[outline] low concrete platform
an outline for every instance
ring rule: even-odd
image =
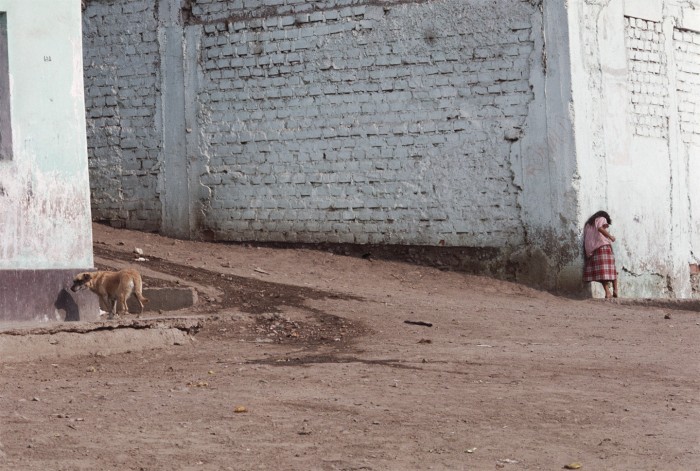
[[[191,307],[197,303],[198,299],[197,293],[195,289],[190,287],[164,287],[160,288],[144,288],[143,295],[150,301],[144,306],[144,311],[154,311],[158,312],[165,311],[174,311]],[[130,312],[138,312],[139,308],[136,299],[132,296],[127,302]]]

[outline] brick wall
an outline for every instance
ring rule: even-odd
[[[668,138],[668,89],[667,66],[664,50],[664,40],[661,23],[630,17],[625,17],[626,42],[628,57],[628,73],[631,104],[631,115],[633,132],[637,135],[648,137]]]
[[[202,224],[224,239],[315,242],[392,243],[498,246],[523,242],[523,231],[510,157],[512,141],[518,139],[533,97],[529,82],[529,58],[533,51],[530,18],[534,10],[528,1],[476,2],[449,1],[402,4],[370,2],[302,2],[275,0],[236,2],[193,0],[191,22],[202,26],[201,63],[203,76],[196,101],[200,107],[199,124],[209,168],[200,181],[210,189],[211,199],[205,204]]]
[[[675,59],[677,68],[676,87],[678,94],[678,114],[682,138],[685,143],[700,145],[700,33],[675,29],[674,34]]]
[[[161,145],[157,112],[159,73],[159,50],[154,0],[111,0],[89,3],[83,15],[83,43],[88,146],[93,219],[106,220],[117,226],[151,230],[159,228],[161,208],[158,193],[159,150]]]
[[[529,82],[533,37],[531,18],[536,9],[529,0],[509,0],[500,2],[447,0],[434,2],[335,0],[301,2],[296,0],[193,0],[185,2],[181,17],[187,31],[196,30],[196,43],[185,43],[185,49],[198,48],[197,64],[185,64],[185,70],[198,69],[198,82],[186,91],[187,105],[196,110],[196,120],[187,126],[199,142],[188,149],[200,165],[188,167],[207,197],[197,201],[195,234],[205,231],[221,239],[320,242],[391,243],[497,246],[523,243],[524,233],[519,206],[520,186],[514,182],[510,146],[520,138],[533,96]],[[83,25],[93,216],[120,226],[157,230],[162,220],[158,170],[169,161],[162,154],[162,134],[158,120],[160,93],[158,30],[158,4],[153,0],[88,1]]]

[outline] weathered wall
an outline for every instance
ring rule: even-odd
[[[71,1],[36,0],[30,7],[22,2],[0,0],[0,11],[6,11],[13,155],[0,162],[0,269],[62,268],[92,265],[91,227],[85,133],[80,18],[80,8]]]
[[[550,171],[544,139],[530,137],[524,148],[537,147],[539,163],[530,160],[520,143],[530,121],[543,121],[544,80],[533,86],[531,68],[541,69],[542,15],[536,2],[513,0],[497,2],[320,1],[316,2],[270,1],[239,3],[199,0],[182,3],[178,1],[88,1],[84,16],[86,84],[94,217],[127,227],[154,229],[185,237],[201,235],[228,240],[377,243],[483,247],[510,250],[524,245],[527,223],[523,221],[523,207],[537,209],[540,190],[524,190],[523,174]],[[132,100],[134,86],[145,99]],[[143,37],[145,52],[135,44]]]
[[[700,74],[698,2],[640,0],[636,1],[615,0],[610,2],[579,2],[573,11],[580,29],[571,36],[581,38],[572,48],[576,119],[577,152],[581,176],[581,222],[598,209],[607,208],[614,220],[613,231],[618,237],[615,247],[624,293],[628,296],[662,295],[684,297],[691,296],[689,264],[698,262],[698,203],[700,191],[694,182],[698,182],[698,137],[700,118],[697,106]]]
[[[71,0],[35,0],[31,2],[0,0],[0,8],[6,28],[7,68],[0,67],[8,76],[8,92],[0,100],[3,107],[9,105],[9,126],[11,130],[11,151],[0,156],[0,320],[74,320],[90,318],[99,312],[94,297],[74,296],[67,291],[74,273],[93,266],[90,205],[85,128],[85,117],[81,38],[81,13],[79,3]]]
[[[700,8],[696,1],[629,0],[556,2],[522,1],[298,1],[148,0],[88,0],[85,18],[89,114],[95,215],[116,225],[159,230],[177,236],[240,240],[373,243],[465,247],[492,261],[489,272],[548,287],[581,290],[581,228],[588,215],[603,207],[613,214],[617,256],[625,295],[688,296],[691,292],[688,264],[697,264],[700,240],[699,143],[697,122]],[[130,100],[135,85],[144,100]]]

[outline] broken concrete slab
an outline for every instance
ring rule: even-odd
[[[187,345],[191,343],[192,337],[202,326],[205,320],[200,317],[173,317],[171,318],[145,318],[86,323],[55,323],[47,325],[32,324],[19,328],[6,328],[0,331],[0,363],[12,363],[42,359],[63,358],[84,355],[104,355],[169,347],[175,345]]]

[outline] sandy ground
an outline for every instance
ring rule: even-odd
[[[73,354],[25,361],[0,361],[0,470],[489,470],[557,470],[569,465],[586,470],[700,470],[700,315],[693,311],[593,300],[568,299],[510,283],[405,264],[335,255],[327,252],[178,241],[154,235],[94,226],[96,264],[103,267],[138,266],[150,285],[196,286],[201,303],[185,312],[159,314],[202,317],[202,327],[187,339],[153,349],[143,345],[120,353],[82,353],[78,341]],[[147,262],[133,262],[133,248],[142,248]],[[53,341],[49,334],[32,337],[33,342]],[[129,328],[114,330],[128,336]]]

